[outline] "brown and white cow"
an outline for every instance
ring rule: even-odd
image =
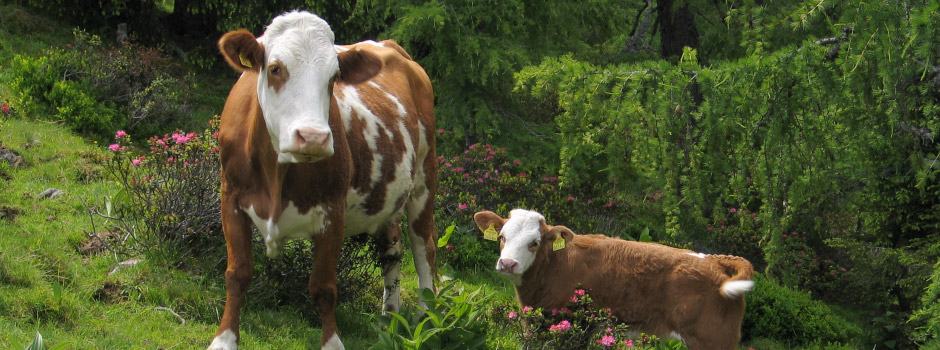
[[[314,240],[314,265],[308,285],[322,321],[322,349],[342,349],[335,320],[337,265],[343,238],[367,232],[387,244],[380,248],[385,284],[383,311],[397,311],[401,304],[398,283],[401,254],[401,219],[406,215],[420,288],[434,288],[436,228],[432,217],[436,180],[435,129],[432,86],[426,73],[395,41],[366,42],[345,46],[334,46],[334,35],[326,21],[308,12],[290,12],[275,18],[260,38],[245,30],[230,31],[219,40],[219,47],[228,64],[242,74],[233,87],[223,109],[219,137],[222,172],[222,196],[221,211],[228,256],[226,274],[227,297],[221,323],[209,349],[236,349],[239,332],[239,313],[251,278],[252,264],[250,244],[253,224],[264,238],[267,256],[276,256],[286,240],[302,238]]]
[[[745,308],[744,294],[752,288],[753,266],[744,258],[722,255],[708,255],[658,244],[627,241],[599,235],[579,235],[562,226],[548,226],[542,214],[516,208],[507,220],[487,210],[473,215],[477,226],[484,231],[491,228],[498,232],[501,252],[495,269],[511,279],[519,302],[523,305],[547,309],[564,307],[579,284],[590,290],[595,306],[610,308],[614,315],[637,330],[664,338],[670,337],[682,340],[693,350],[734,350],[740,338],[740,330]],[[564,239],[565,246],[555,251],[553,244],[556,239]]]

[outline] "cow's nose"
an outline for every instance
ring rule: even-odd
[[[497,270],[501,272],[507,272],[512,273],[518,264],[514,259],[499,259],[498,261]]]
[[[321,153],[331,148],[330,145],[332,138],[330,130],[324,130],[311,127],[301,127],[296,130],[296,140],[298,148],[304,153]]]

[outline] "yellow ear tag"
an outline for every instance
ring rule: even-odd
[[[240,63],[244,66],[250,68],[252,68],[252,64],[251,63],[244,55],[240,53],[239,56]]]
[[[493,241],[497,241],[498,239],[498,232],[494,229],[494,224],[490,224],[488,228],[485,230],[483,232],[484,239]]]
[[[555,251],[561,250],[565,248],[565,240],[561,235],[557,236],[552,245],[552,250]]]

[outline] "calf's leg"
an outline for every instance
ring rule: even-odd
[[[312,299],[320,315],[322,327],[321,350],[336,350],[345,349],[338,335],[335,314],[337,299],[337,267],[343,239],[343,220],[342,216],[331,215],[331,225],[327,227],[324,233],[313,238],[315,255],[313,267],[309,283],[309,287]]]

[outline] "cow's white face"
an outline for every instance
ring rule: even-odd
[[[334,46],[334,35],[327,23],[315,15],[304,12],[291,12],[276,17],[268,27],[263,36],[257,39],[264,49],[264,63],[259,72],[257,91],[259,101],[273,146],[278,155],[278,163],[314,162],[333,155],[333,138],[329,123],[329,113],[333,82],[339,71],[339,64]]]
[[[500,231],[500,257],[495,268],[500,272],[511,277],[519,277],[533,265],[542,237],[541,229],[545,221],[544,217],[539,213],[522,209],[512,210],[508,219],[503,225]]]

